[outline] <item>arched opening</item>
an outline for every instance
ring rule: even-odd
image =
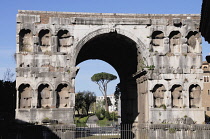
[[[180,52],[181,47],[180,49],[181,39],[181,33],[178,31],[172,31],[169,36],[170,42],[170,52],[173,53],[180,53],[181,51]]]
[[[59,84],[56,90],[56,97],[57,95],[56,106],[58,108],[70,108],[68,107],[72,106],[72,102],[70,100],[70,92],[71,94],[70,89],[68,85],[69,84],[62,83],[64,84]]]
[[[116,88],[116,85],[120,82],[118,74],[114,68],[106,62],[101,60],[86,60],[77,65],[80,69],[76,77],[75,84],[75,92],[86,91],[90,91],[95,93],[97,97],[98,96],[102,96],[102,94],[99,89],[98,86],[98,85],[91,81],[91,77],[96,73],[98,73],[105,72],[110,73],[118,77],[117,78],[117,79],[112,81],[109,83],[108,84],[107,93],[109,94],[113,94]]]
[[[175,108],[182,108],[183,106],[183,96],[182,91],[183,89],[181,85],[175,84],[177,85],[173,85],[171,89],[171,95],[172,107]]]
[[[190,101],[188,102],[190,102],[189,107],[192,108],[197,108],[201,107],[201,88],[198,84],[194,84],[190,86],[189,89],[189,94],[190,98],[189,96]]]
[[[196,47],[198,47],[197,44],[198,46],[201,40],[200,39],[199,33],[195,31],[196,32],[190,31],[186,37],[187,39],[188,48],[188,52],[191,53],[196,52]]]
[[[20,109],[24,109],[31,108],[32,94],[32,89],[30,85],[28,84],[21,84],[18,89],[19,95],[19,107]]]
[[[40,48],[39,51],[42,52],[51,51],[50,47],[51,43],[51,35],[50,30],[46,29],[47,30],[41,30],[38,35],[39,39],[39,44]]]
[[[60,30],[57,34],[58,40],[58,44],[57,51],[60,52],[65,52],[69,51],[69,47],[73,44],[73,38],[70,34],[68,30]]]
[[[127,37],[123,35],[119,34],[115,32],[110,32],[112,33],[105,33],[94,37],[85,43],[80,50],[76,59],[76,65],[80,64],[82,62],[87,60],[94,59],[102,60],[106,62],[112,66],[117,72],[119,76],[120,80],[120,84],[119,85],[121,93],[121,115],[122,123],[134,123],[134,122],[138,115],[138,100],[137,85],[136,80],[133,76],[137,71],[138,60],[138,56],[137,45],[134,41]]]
[[[164,47],[164,33],[161,31],[154,31],[151,36],[152,40],[151,41],[152,50],[150,51],[161,53]]]
[[[161,31],[154,31],[152,34],[152,45],[155,46],[162,46],[163,44],[164,33]]]
[[[33,36],[31,30],[27,29],[22,29],[19,33],[19,50],[21,51],[28,52],[32,52],[33,50]]]
[[[37,108],[50,108],[52,103],[52,99],[51,94],[52,96],[51,92],[52,93],[51,87],[47,84],[41,84],[40,86],[39,84],[38,91],[38,101]]]
[[[153,92],[154,106],[156,108],[165,107],[166,106],[165,103],[165,99],[164,98],[166,90],[164,85],[162,84],[156,84],[153,89],[152,92]]]
[[[105,62],[101,60],[87,60],[77,65],[80,69],[78,73],[77,74],[75,82],[75,87],[76,93],[86,92],[94,92],[96,96],[96,103],[92,105],[90,113],[93,112],[93,113],[97,112],[100,113],[105,110],[104,99],[104,97],[102,93],[99,89],[99,87],[95,82],[91,81],[91,78],[94,74],[104,72],[112,74],[118,77],[116,78],[118,79],[112,81],[108,83],[107,90],[107,98],[111,98],[109,99],[111,103],[108,107],[110,113],[116,113],[118,112],[118,116],[120,116],[119,112],[117,111],[118,106],[117,102],[120,102],[114,98],[114,93],[116,89],[117,84],[120,82],[118,74],[114,68],[106,62]],[[77,110],[75,114],[79,114]],[[83,112],[87,112],[85,111],[81,111],[82,109],[79,111]]]

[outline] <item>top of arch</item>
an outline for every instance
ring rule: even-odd
[[[107,16],[115,16],[113,17],[120,16],[129,16],[131,18],[135,18],[135,16],[149,17],[158,16],[162,16],[167,17],[167,16],[171,17],[169,16],[186,17],[184,16],[189,17],[199,17],[200,19],[200,14],[141,14],[125,13],[94,13],[78,12],[64,12],[48,11],[40,11],[24,10],[18,10],[18,14],[44,14],[61,15],[84,15],[86,18],[86,16],[90,16],[94,15],[100,17],[102,16],[100,15],[104,15],[105,17],[103,18],[107,18]]]
[[[190,22],[189,20],[196,20],[200,21],[200,14],[134,14],[114,13],[92,13],[72,12],[63,12],[43,11],[38,11],[22,10],[18,10],[17,21],[19,23],[23,22],[26,23],[26,22],[31,23],[38,23],[45,24],[52,23],[50,24],[56,23],[55,21],[65,24],[90,24],[88,23],[102,24],[106,23],[113,22],[121,24],[159,24],[159,22],[155,20],[160,19],[164,19],[169,21],[178,22],[184,20],[185,23]],[[23,19],[26,17],[27,21]],[[84,22],[84,18],[85,20],[87,22]],[[153,20],[155,21],[151,21],[151,19]],[[164,22],[167,24],[166,22],[168,21]],[[70,20],[65,20],[68,19]],[[90,22],[93,21],[95,22]]]

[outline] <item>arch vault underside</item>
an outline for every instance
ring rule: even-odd
[[[17,99],[16,118],[28,122],[36,122],[40,123],[46,117],[59,122],[73,124],[75,98],[75,78],[79,69],[77,65],[85,60],[94,59],[99,59],[105,61],[115,68],[118,73],[120,78],[121,101],[121,114],[122,122],[135,124],[146,123],[152,123],[175,122],[186,115],[199,123],[204,122],[204,112],[201,106],[201,92],[203,88],[200,74],[201,70],[202,58],[201,37],[199,31],[199,15],[163,15],[133,14],[104,14],[82,13],[59,13],[35,11],[19,11],[17,18],[17,47],[16,51],[17,67],[16,87],[18,92]]]

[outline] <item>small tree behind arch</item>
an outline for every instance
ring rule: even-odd
[[[111,81],[117,79],[117,76],[114,75],[109,73],[101,72],[102,73],[97,73],[92,76],[91,79],[91,80],[97,84],[98,84],[99,88],[99,89],[102,93],[103,97],[104,95],[105,103],[106,111],[109,112],[107,100],[107,84]]]

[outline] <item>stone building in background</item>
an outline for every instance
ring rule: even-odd
[[[202,100],[202,104],[205,109],[206,113],[207,116],[208,116],[207,119],[205,120],[210,121],[210,118],[209,119],[208,117],[210,117],[210,67],[210,63],[209,63],[205,61],[205,63],[204,61],[202,66],[203,72],[203,83],[204,81],[203,85]]]
[[[107,95],[107,97],[109,97],[111,104],[111,106],[108,106],[109,110],[109,112],[115,112],[116,110],[115,101],[116,103],[114,96],[114,94],[110,94],[112,95]],[[102,104],[104,100],[104,96],[97,96],[96,99],[96,106],[98,102],[101,103],[102,101]]]
[[[105,61],[115,68],[120,78],[120,82],[119,86],[121,94],[121,117],[122,123],[130,123],[136,125],[143,123],[175,123],[186,116],[190,117],[198,123],[204,123],[204,109],[202,108],[203,72],[201,68],[202,64],[202,56],[201,37],[199,31],[200,15],[190,14],[164,14],[123,14],[89,13],[46,12],[40,11],[22,11],[17,12],[17,27],[16,38],[17,42],[16,57],[17,61],[16,74],[17,101],[16,118],[28,122],[36,122],[41,123],[43,119],[48,118],[63,123],[74,124],[75,82],[76,76],[79,70],[78,64],[86,60],[93,59],[99,59]]]

